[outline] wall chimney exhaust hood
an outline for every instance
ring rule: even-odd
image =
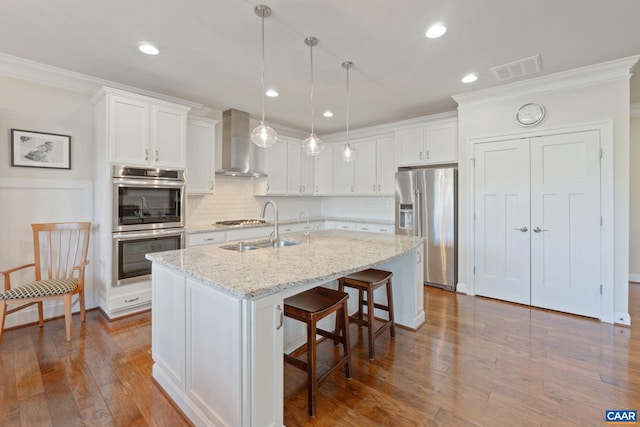
[[[222,145],[222,169],[216,171],[216,175],[236,177],[265,177],[267,175],[254,169],[253,161],[255,157],[254,150],[254,144],[252,144],[250,137],[251,130],[250,126],[249,113],[233,109],[230,109],[223,112]]]

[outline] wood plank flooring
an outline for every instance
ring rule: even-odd
[[[376,360],[368,361],[366,333],[351,325],[353,356],[352,380],[347,380],[341,372],[333,375],[319,389],[316,419],[307,418],[306,375],[293,366],[285,365],[285,425],[295,426],[602,426],[604,409],[640,409],[640,329],[614,326],[590,319],[429,288],[425,288],[427,323],[416,333],[398,328],[394,341],[386,333],[376,341]],[[37,325],[6,331],[0,350],[0,426],[187,426],[188,422],[151,379],[151,326],[150,312],[112,322],[106,321],[100,311],[88,312],[86,325],[74,315],[72,343],[66,343],[63,318],[47,322],[42,330]],[[630,312],[635,323],[640,325],[640,284],[630,284]],[[319,360],[327,359],[335,349],[328,341],[320,344]]]

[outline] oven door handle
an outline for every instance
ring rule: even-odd
[[[183,228],[178,231],[174,230],[158,230],[135,232],[121,232],[113,233],[113,239],[125,241],[126,240],[133,240],[143,238],[165,237],[170,236],[177,236],[182,235],[186,232]]]
[[[183,187],[186,183],[183,181],[155,180],[129,179],[125,179],[115,178],[113,180],[113,184],[122,185],[141,187]]]

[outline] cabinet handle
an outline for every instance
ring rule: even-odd
[[[378,192],[381,192],[381,184],[378,184]]]
[[[373,184],[373,191],[375,194],[376,190],[376,186],[377,185]]]
[[[269,185],[267,182],[266,187],[266,192],[270,191],[269,190]]]
[[[351,185],[350,188],[350,190],[353,194],[354,190],[354,185]]]
[[[420,264],[422,261],[422,256],[420,251],[417,251],[417,264]]]
[[[299,193],[302,192],[302,186],[303,185],[299,184],[298,189]]]
[[[149,160],[149,150],[147,149],[145,149],[145,161]]]
[[[214,188],[214,183],[212,180],[210,183],[210,189],[213,190]]]
[[[419,153],[419,159],[422,160],[423,159],[423,155],[422,151],[420,152]]]
[[[370,229],[366,227],[362,227],[361,229],[367,231]]]
[[[213,241],[214,239],[212,236],[211,238],[206,238],[202,240],[206,241]]]
[[[123,302],[128,303],[134,302],[140,299],[139,298],[139,297],[137,297],[135,298],[126,300]]]
[[[318,185],[316,185],[315,187],[315,191],[317,194],[318,190]]]
[[[277,330],[281,329],[283,327],[284,319],[284,313],[280,305],[279,304],[276,308],[279,312],[279,324],[277,328],[275,329]]]
[[[155,150],[155,160],[156,162],[160,159],[159,158],[158,150]]]

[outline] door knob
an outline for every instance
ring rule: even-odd
[[[539,228],[540,227],[536,227],[532,230],[536,233],[539,233],[543,231],[547,231],[547,230]]]
[[[514,228],[514,230],[518,230],[522,232],[527,232],[528,230],[527,226],[523,226],[519,228]]]

